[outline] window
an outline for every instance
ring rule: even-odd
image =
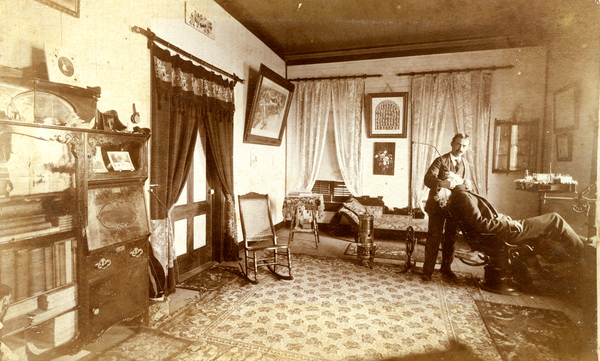
[[[337,181],[333,181],[317,180],[312,188],[312,192],[318,194],[322,194],[325,202],[343,202],[347,200],[351,195],[351,194],[343,182]]]

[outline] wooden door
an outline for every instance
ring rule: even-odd
[[[207,172],[207,145],[206,133],[201,126],[194,153],[194,161],[189,173],[187,183],[172,212],[171,216],[174,232],[174,243],[177,260],[178,281],[183,280],[196,272],[201,268],[207,267],[213,261],[212,226],[214,214],[213,209],[214,194],[213,190],[213,172]]]

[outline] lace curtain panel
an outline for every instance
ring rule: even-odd
[[[294,119],[290,127],[291,140],[288,144],[291,156],[288,163],[288,189],[306,191],[310,191],[315,183],[323,155],[326,138],[329,117],[333,116],[337,158],[341,173],[347,188],[353,195],[358,196],[362,194],[362,188],[361,179],[362,175],[361,146],[362,122],[362,100],[364,96],[364,78],[343,79],[303,81],[297,82],[292,105]]]
[[[412,138],[414,142],[430,144],[436,147],[442,154],[446,153],[442,148],[447,145],[442,143],[446,125],[452,122],[457,132],[463,132],[469,134],[471,138],[471,148],[466,154],[476,191],[484,197],[487,193],[487,159],[491,112],[491,92],[492,74],[478,71],[463,73],[441,74],[430,74],[414,77],[411,84],[413,125]],[[412,204],[419,208],[423,208],[423,202],[427,197],[428,191],[424,185],[424,176],[429,166],[438,155],[432,147],[422,144],[413,144]]]
[[[451,75],[452,83],[454,112],[455,116],[455,126],[458,131],[471,135],[471,143],[470,150],[466,154],[467,160],[471,167],[470,171],[476,192],[484,197],[487,196],[487,161],[489,138],[491,119],[491,92],[492,74],[478,71],[466,73],[457,73]]]
[[[335,131],[336,149],[338,162],[345,185],[352,195],[357,196],[362,196],[362,161],[361,148],[363,108],[363,101],[365,89],[364,78],[357,78],[353,79],[337,79],[332,82],[332,94],[333,114]]]
[[[438,155],[435,149],[425,144],[429,144],[440,150],[445,126],[448,116],[448,109],[450,102],[450,95],[451,82],[448,74],[425,75],[413,77],[411,85],[412,99],[412,139],[414,143],[412,151],[412,207],[424,209],[424,201],[427,197],[427,190],[424,184],[424,176],[429,166]]]
[[[295,83],[296,87],[294,93],[292,106],[294,110],[293,129],[291,133],[292,140],[289,144],[291,155],[288,168],[289,190],[310,191],[314,185],[322,158],[326,136],[328,119],[331,107],[331,81],[303,81]]]

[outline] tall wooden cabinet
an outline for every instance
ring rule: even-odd
[[[96,103],[101,91],[96,88],[81,88],[38,80],[28,80],[17,77],[0,77],[0,282],[12,288],[12,301],[4,320],[3,337],[21,338],[29,349],[39,353],[79,341],[84,343],[95,339],[111,326],[123,320],[147,320],[148,306],[148,247],[149,227],[144,184],[148,175],[148,134],[94,130],[97,116]]]

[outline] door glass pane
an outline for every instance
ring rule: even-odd
[[[174,245],[176,256],[179,256],[187,253],[187,219],[182,219],[174,222]]]
[[[201,215],[194,217],[194,250],[202,247],[206,246],[206,215]]]
[[[182,192],[175,205],[183,205],[187,204],[187,181],[182,191]]]
[[[201,128],[195,148],[194,155],[194,164],[193,168],[194,172],[193,176],[194,182],[194,202],[205,201],[207,192],[206,185],[206,155],[205,148],[206,141],[205,132]]]

